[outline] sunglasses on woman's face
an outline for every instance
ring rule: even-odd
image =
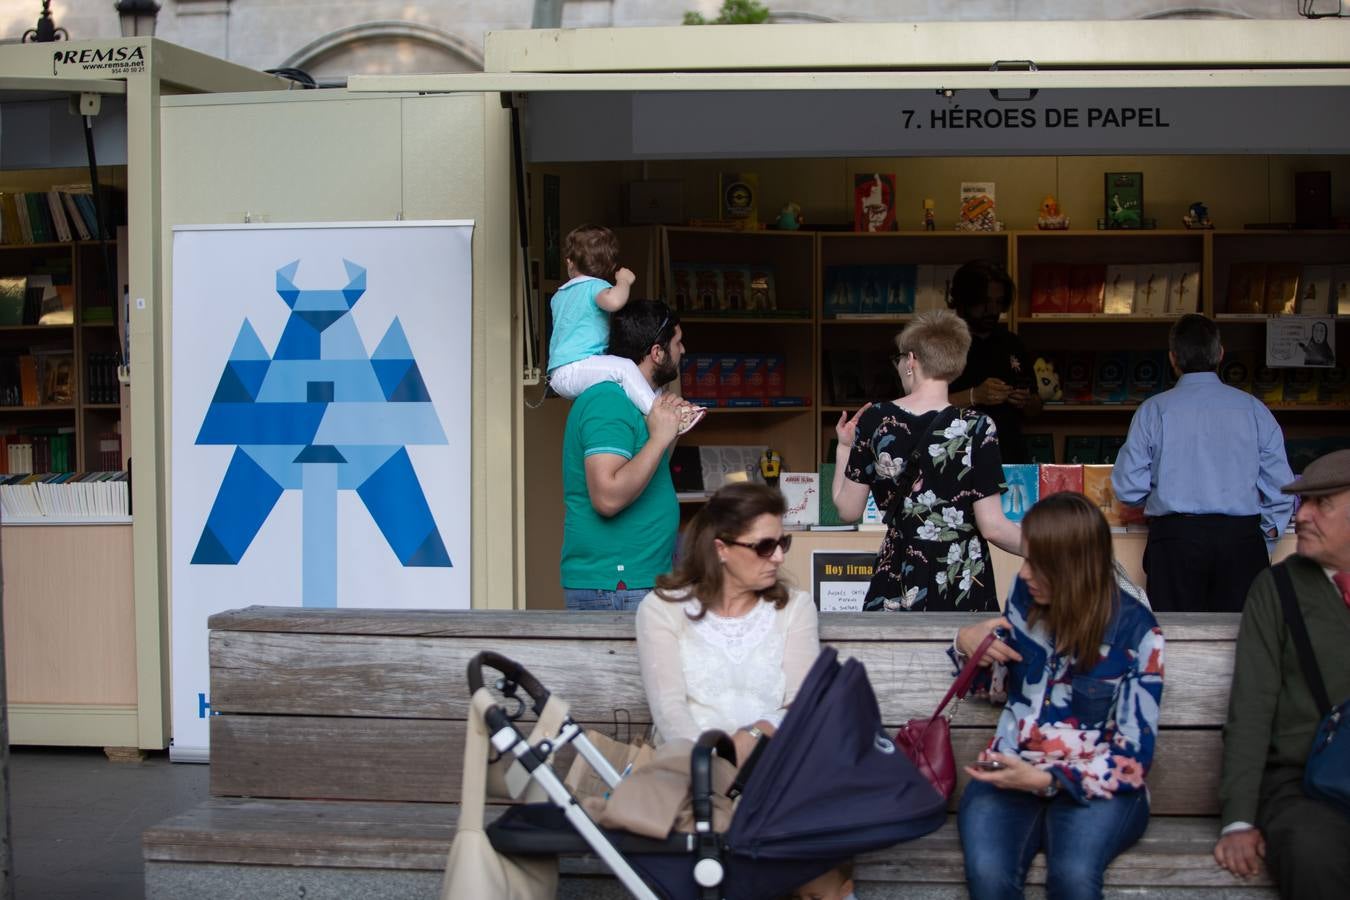
[[[746,542],[724,539],[724,543],[746,548],[753,550],[755,554],[761,558],[768,559],[772,557],[776,549],[780,549],[785,553],[789,550],[792,542],[792,534],[786,534],[777,539],[771,538],[764,538],[755,542]]]

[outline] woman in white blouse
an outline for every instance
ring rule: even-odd
[[[637,646],[644,687],[660,741],[682,738],[696,740],[704,730],[715,728],[732,735],[739,759],[745,759],[761,735],[772,735],[819,652],[816,608],[806,592],[789,590],[778,573],[792,537],[783,533],[784,499],[777,489],[751,483],[734,483],[719,490],[687,526],[679,561],[673,572],[658,578],[656,589],[643,598],[636,615]]]

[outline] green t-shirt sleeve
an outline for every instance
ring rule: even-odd
[[[585,398],[587,402],[580,425],[581,444],[584,457],[599,454],[615,454],[631,460],[641,447],[642,440],[636,429],[637,411],[617,385],[604,385],[586,392],[597,396]]]

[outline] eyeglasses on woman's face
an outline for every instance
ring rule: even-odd
[[[722,540],[727,544],[750,549],[760,558],[768,559],[772,557],[776,549],[781,549],[785,554],[790,548],[793,539],[791,534],[785,534],[779,538],[764,538],[754,542],[745,542],[727,539]]]

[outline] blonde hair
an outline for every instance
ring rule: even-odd
[[[968,325],[956,313],[949,310],[938,310],[919,314],[896,338],[896,345],[901,355],[913,352],[927,377],[941,381],[949,382],[959,377],[965,368],[967,355],[971,344],[971,336]]]

